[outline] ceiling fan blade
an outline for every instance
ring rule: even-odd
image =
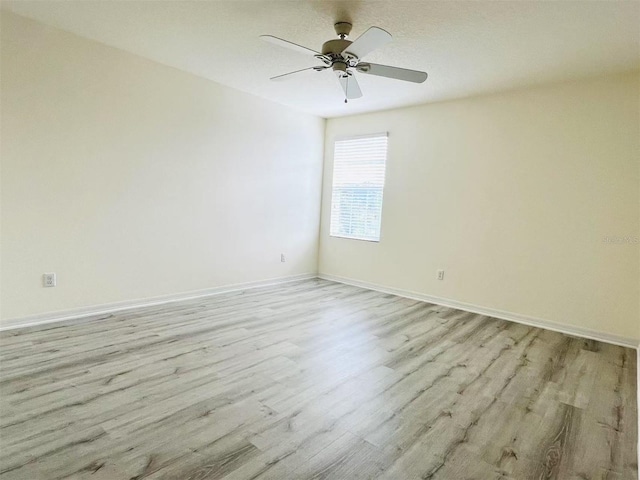
[[[359,72],[372,75],[379,76],[406,81],[416,83],[421,83],[425,81],[428,76],[426,72],[419,71],[395,67],[370,63],[361,63],[356,66],[356,70]]]
[[[294,43],[286,40],[281,39],[277,37],[269,35],[261,35],[260,38],[265,41],[276,45],[296,51],[303,54],[312,56],[317,55],[322,55],[321,53],[303,46]]]
[[[342,55],[349,54],[360,59],[370,52],[388,43],[392,40],[391,34],[384,30],[378,27],[371,27],[359,37],[342,52]]]
[[[345,94],[346,99],[353,99],[362,97],[362,93],[360,89],[359,85],[354,75],[346,75],[338,77],[338,79],[342,87]]]
[[[309,70],[312,70],[321,71],[326,69],[330,67],[326,66],[314,66],[316,67],[311,67],[298,70],[291,72],[290,72],[273,77],[270,78],[270,80],[276,80],[276,81],[288,78],[290,76],[297,73]]]

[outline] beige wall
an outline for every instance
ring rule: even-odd
[[[344,118],[327,121],[322,226],[319,272],[532,317],[551,322],[638,339],[640,277],[638,244],[607,244],[603,237],[639,237],[640,81],[637,73]],[[353,135],[389,131],[389,152],[380,244],[328,237],[333,146],[336,135]],[[445,269],[445,281],[436,280],[436,269]]]
[[[316,271],[324,121],[146,60],[3,12],[1,63],[1,305],[3,319],[170,294]],[[637,73],[327,121],[320,272],[631,338],[640,335],[640,250],[637,244],[606,244],[603,237],[640,237],[640,81]],[[390,131],[381,243],[353,241],[328,237],[332,150],[334,136]],[[58,276],[58,288],[41,288],[41,273],[54,271]],[[434,279],[438,268],[447,270],[444,282]],[[280,263],[280,252],[287,254],[287,263]]]
[[[2,12],[1,90],[2,246],[2,319],[87,306],[145,298],[316,271],[324,121],[105,46]],[[57,272],[58,288],[42,288],[42,273]],[[286,253],[286,263],[280,263],[280,253]]]

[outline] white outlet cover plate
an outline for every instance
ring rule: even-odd
[[[56,285],[56,274],[54,273],[47,273],[43,274],[43,286],[46,287],[55,287]]]

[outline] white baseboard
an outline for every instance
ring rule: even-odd
[[[318,278],[346,284],[426,302],[462,310],[518,323],[580,337],[631,348],[638,349],[638,339],[621,336],[565,324],[561,324],[547,320],[481,306],[444,298],[380,285],[349,278],[329,274],[319,273]]]
[[[225,293],[262,287],[298,281],[307,279],[318,278],[316,273],[308,273],[249,282],[222,286],[206,289],[148,298],[77,308],[61,311],[39,314],[4,320],[0,324],[0,331],[27,327],[98,315],[144,307],[157,305],[210,296]]]
[[[292,282],[314,278],[320,278],[426,302],[467,311],[571,335],[637,349],[638,339],[630,338],[563,324],[528,316],[420,293],[399,289],[334,275],[309,273],[217,287],[156,297],[97,305],[3,320],[0,324],[0,331],[27,327],[99,315],[121,311],[211,296],[224,293]]]

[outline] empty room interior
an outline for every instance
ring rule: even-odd
[[[0,0],[0,480],[353,480],[605,480],[638,480],[638,348],[640,341],[640,1],[282,1]]]

